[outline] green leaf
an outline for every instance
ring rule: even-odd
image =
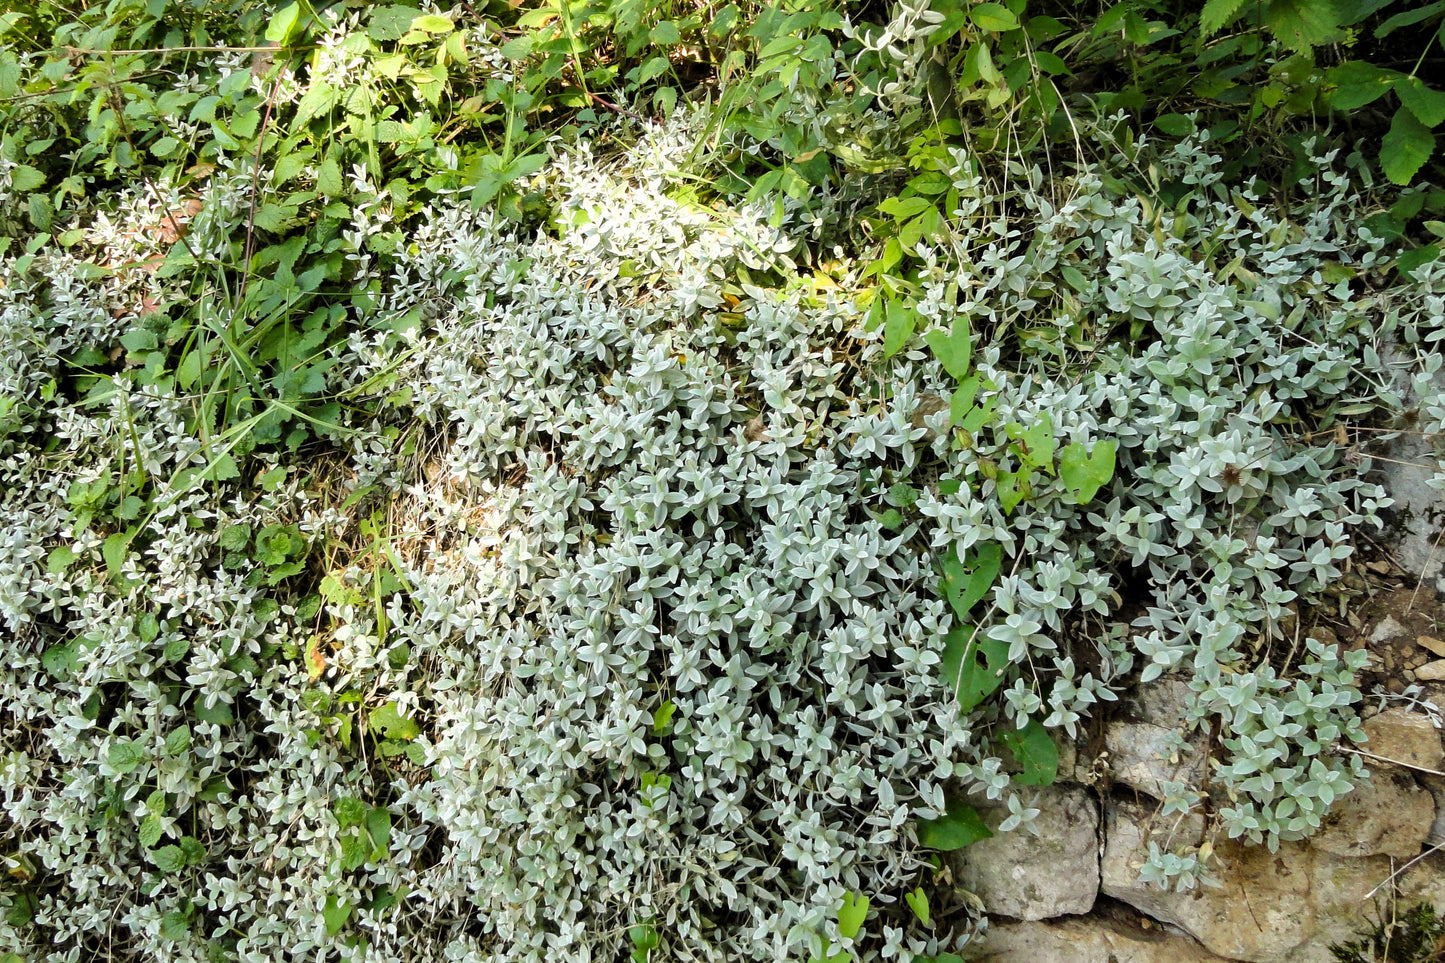
[[[899,301],[889,300],[886,305],[886,319],[884,325],[884,357],[889,358],[898,353],[908,342],[914,331],[917,319],[916,310]]]
[[[1017,442],[1018,455],[1022,464],[1030,468],[1043,471],[1048,474],[1054,474],[1053,460],[1056,444],[1053,419],[1049,411],[1042,411],[1036,421],[1028,430],[1016,425],[1008,425],[1006,429],[1008,436]]]
[[[666,700],[653,713],[653,731],[656,736],[663,736],[669,734],[672,726],[672,720],[677,708],[676,704],[670,700]]]
[[[946,554],[942,562],[943,576],[941,588],[956,617],[961,620],[966,619],[970,611],[990,590],[1001,569],[1002,549],[999,544],[990,542],[977,544],[960,559],[954,547]]]
[[[1401,109],[1396,111],[1390,129],[1385,135],[1381,143],[1380,160],[1382,170],[1390,181],[1398,185],[1407,185],[1419,171],[1434,150],[1435,140],[1430,130],[1421,123],[1411,111]]]
[[[368,35],[375,41],[394,41],[400,38],[410,27],[417,14],[417,8],[400,5],[389,5],[376,8],[371,15],[368,26]]]
[[[1270,0],[1263,16],[1264,25],[1277,40],[1288,49],[1301,51],[1340,40],[1339,17],[1331,0]]]
[[[209,707],[205,706],[203,701],[198,701],[194,709],[197,719],[208,724],[220,726],[227,726],[234,723],[234,715],[230,704],[218,701],[214,705]]]
[[[340,867],[343,872],[349,872],[363,866],[376,847],[368,840],[363,840],[359,832],[353,830],[340,837],[341,856]]]
[[[926,927],[931,926],[931,912],[928,898],[926,893],[921,886],[912,891],[904,894],[905,901],[915,914],[921,923]]]
[[[999,471],[995,479],[995,484],[1002,508],[1005,514],[1011,513],[1021,501],[1033,494],[1026,476],[1027,472],[1022,469],[1018,472],[1006,471]]]
[[[49,575],[59,575],[66,571],[76,558],[74,551],[68,546],[61,546],[55,548],[48,555],[46,568]]]
[[[379,859],[384,857],[389,851],[390,839],[392,825],[391,820],[391,814],[385,808],[375,807],[368,811],[365,818],[365,826],[374,848],[374,858]]]
[[[1336,88],[1327,95],[1331,109],[1339,111],[1352,111],[1373,102],[1389,90],[1400,74],[1362,61],[1346,61],[1326,71],[1325,78],[1327,84]]]
[[[1428,87],[1415,77],[1404,77],[1395,81],[1393,89],[1400,99],[1403,106],[1411,112],[1424,126],[1433,128],[1445,121],[1445,93]]]
[[[328,896],[322,914],[328,936],[336,936],[345,925],[352,911],[352,907],[348,902],[338,901],[337,896],[333,894]]]
[[[1008,644],[988,638],[973,626],[964,625],[955,628],[946,635],[940,663],[940,674],[942,682],[954,689],[960,712],[967,713],[980,704],[1001,685],[1008,662]]]
[[[340,167],[333,154],[328,154],[317,170],[316,180],[317,188],[320,192],[329,197],[337,197],[343,194],[345,187],[344,179]]]
[[[1418,248],[1401,255],[1396,261],[1395,266],[1397,271],[1413,279],[1415,270],[1422,265],[1433,262],[1439,259],[1441,251],[1439,246],[1432,243]]]
[[[425,14],[415,18],[411,24],[411,29],[423,31],[432,34],[450,33],[454,26],[453,21],[446,16],[435,14]]]
[[[675,45],[681,43],[682,37],[676,23],[670,20],[665,20],[658,23],[650,32],[650,37],[654,43],[662,45]]]
[[[176,941],[186,938],[190,934],[191,919],[188,914],[180,911],[173,911],[162,916],[159,933],[163,940]]]
[[[300,7],[299,3],[292,2],[281,8],[271,17],[264,35],[266,40],[283,45],[287,43],[298,22],[300,13]]]
[[[1059,758],[1057,747],[1046,728],[1032,718],[1024,729],[1007,732],[1001,738],[1023,771],[1014,777],[1016,783],[1032,786],[1040,786],[1052,784],[1057,777]]]
[[[1115,470],[1117,443],[1113,440],[1103,440],[1095,443],[1091,452],[1081,443],[1072,444],[1064,448],[1060,456],[1059,476],[1077,504],[1086,504],[1094,498],[1100,488],[1111,481]]]
[[[164,742],[164,750],[165,754],[172,757],[182,755],[191,745],[191,731],[188,725],[182,725],[169,733]]]
[[[1175,113],[1167,113],[1157,116],[1154,120],[1154,125],[1165,134],[1174,137],[1184,137],[1193,133],[1195,129],[1195,123],[1189,117]]]
[[[347,796],[337,799],[334,808],[334,813],[342,829],[361,825],[368,810],[365,804],[356,798]]]
[[[1016,15],[1001,3],[991,2],[985,2],[976,5],[969,10],[969,16],[973,23],[981,29],[994,32],[1002,32],[1016,29],[1020,26]]]
[[[146,755],[143,749],[135,743],[129,740],[113,742],[108,751],[108,761],[111,767],[119,773],[124,774],[131,772],[140,767],[145,761]]]
[[[176,845],[167,845],[158,849],[150,850],[149,854],[152,861],[161,872],[168,875],[175,874],[184,868],[187,862],[186,852]]]
[[[161,817],[155,814],[150,814],[143,819],[139,827],[138,834],[141,844],[148,849],[154,847],[161,837],[162,833]]]
[[[971,408],[979,386],[979,379],[976,375],[962,381],[951,397],[950,404],[950,425],[955,426],[961,424]]]
[[[955,318],[948,334],[936,329],[928,332],[925,341],[950,375],[959,380],[963,379],[968,371],[971,358],[971,335],[966,317],[960,314]]]
[[[420,728],[414,720],[402,716],[396,703],[389,702],[369,713],[369,723],[372,731],[381,734],[383,738],[407,741],[414,739],[420,735]]]
[[[839,934],[846,939],[852,939],[856,938],[866,919],[870,901],[866,895],[856,896],[852,892],[844,893],[841,907],[838,912]]]
[[[1200,16],[1200,29],[1203,37],[1208,38],[1238,17],[1244,4],[1244,0],[1208,0],[1203,9]]]
[[[1375,39],[1382,39],[1401,27],[1409,26],[1445,12],[1445,0],[1437,1],[1412,10],[1403,11],[1385,20],[1374,30]]]
[[[10,169],[11,188],[14,192],[21,193],[34,190],[45,184],[45,178],[43,173],[35,167],[24,164],[18,164]]]
[[[937,819],[919,821],[917,828],[918,841],[922,846],[942,851],[956,850],[993,835],[977,812],[971,807],[957,799],[949,799],[945,813]]]
[[[68,643],[49,646],[41,656],[42,665],[46,672],[58,681],[65,681],[73,677],[75,670],[79,663],[78,654],[78,643],[74,641]]]

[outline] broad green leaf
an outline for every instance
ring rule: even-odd
[[[374,855],[377,859],[384,857],[389,850],[392,825],[390,811],[380,807],[375,807],[368,811],[365,818],[366,829],[374,848]]]
[[[1433,128],[1445,121],[1445,93],[1429,87],[1415,77],[1404,77],[1395,81],[1393,89],[1400,99],[1403,106],[1411,112],[1424,126]]]
[[[145,817],[139,826],[138,835],[141,844],[148,849],[154,847],[161,837],[162,833],[161,817],[153,813]]]
[[[1002,550],[999,544],[990,542],[976,545],[960,559],[956,553],[956,549],[951,549],[945,556],[942,564],[943,576],[941,587],[956,617],[961,620],[966,619],[970,611],[990,590],[1001,568]]]
[[[973,808],[957,799],[949,799],[945,813],[937,819],[919,821],[917,825],[917,835],[920,845],[942,851],[956,850],[993,835]]]
[[[194,709],[197,719],[208,724],[220,726],[228,726],[234,723],[234,715],[231,707],[228,703],[218,702],[208,707],[198,701]]]
[[[1005,514],[1011,513],[1021,501],[1032,496],[1032,488],[1028,481],[1026,468],[1016,472],[1008,471],[999,471],[995,480],[995,484],[1002,508]]]
[[[1164,133],[1173,137],[1184,137],[1195,132],[1195,123],[1189,117],[1175,113],[1167,113],[1157,116],[1154,120],[1154,125]]]
[[[333,894],[328,896],[322,914],[328,936],[336,936],[345,925],[352,911],[352,907],[349,902],[339,901],[336,896]]]
[[[951,397],[950,406],[950,426],[956,426],[962,423],[972,407],[979,385],[979,379],[976,375],[962,381]]]
[[[1203,9],[1200,16],[1200,28],[1203,38],[1209,38],[1238,17],[1244,4],[1244,0],[1208,0]]]
[[[402,715],[395,702],[389,702],[370,712],[369,721],[371,729],[385,738],[407,741],[415,738],[420,735],[420,729],[415,721]]]
[[[187,860],[185,852],[178,845],[169,845],[149,851],[151,860],[161,872],[168,875],[176,873],[185,867]]]
[[[264,35],[266,40],[274,43],[283,44],[287,43],[298,22],[301,9],[299,3],[292,2],[276,11],[270,19]]]
[[[964,625],[955,628],[946,635],[940,663],[940,674],[943,682],[954,689],[960,712],[969,712],[995,691],[1001,684],[1008,665],[1008,644],[984,636],[974,626]]]
[[[661,45],[672,45],[679,44],[682,39],[681,34],[675,22],[670,20],[665,20],[658,23],[650,32],[650,37],[654,43]]]
[[[1057,777],[1059,759],[1057,747],[1046,728],[1032,718],[1024,729],[1007,732],[1001,738],[1023,771],[1013,778],[1019,785],[1040,786],[1052,784]]]
[[[417,14],[417,8],[399,5],[389,5],[376,8],[371,14],[368,26],[368,35],[375,41],[393,41],[399,39],[410,27]]]
[[[453,21],[445,16],[434,14],[425,14],[415,18],[412,22],[411,29],[423,31],[430,34],[441,34],[451,32],[454,26]]]
[[[1385,135],[1381,143],[1380,160],[1382,170],[1390,181],[1401,186],[1408,184],[1416,175],[1435,149],[1434,135],[1408,109],[1396,110],[1390,129]]]
[[[109,573],[114,576],[119,574],[126,558],[128,557],[132,534],[120,532],[111,535],[106,538],[102,546],[102,555]]]
[[[336,197],[341,195],[345,189],[344,179],[338,163],[333,155],[329,154],[317,169],[317,178],[316,182],[318,190],[330,197]]]
[[[1415,249],[1401,255],[1396,261],[1395,266],[1397,271],[1412,278],[1416,269],[1424,264],[1433,262],[1439,259],[1441,251],[1439,246],[1432,243]]]
[[[676,704],[668,699],[653,713],[653,730],[655,735],[662,736],[668,734],[671,730],[672,720],[677,708]]]
[[[947,334],[940,330],[929,331],[925,337],[925,341],[950,375],[956,379],[962,380],[968,372],[971,359],[971,334],[966,316],[959,315],[954,320],[950,330]]]
[[[191,918],[186,913],[179,911],[173,911],[162,916],[159,933],[162,939],[172,941],[184,940],[190,934]]]
[[[78,642],[72,641],[67,643],[48,647],[41,656],[42,665],[47,673],[53,678],[59,681],[70,679],[79,663]]]
[[[904,198],[895,196],[886,199],[877,206],[880,211],[901,220],[914,217],[933,207],[933,202],[921,197],[914,197]]]
[[[1029,468],[1040,470],[1048,474],[1054,474],[1053,460],[1056,447],[1056,440],[1054,436],[1054,422],[1048,410],[1040,413],[1037,421],[1028,430],[1016,425],[1007,426],[1007,435],[1017,443],[1018,454],[1021,463]]]
[[[838,913],[839,934],[846,939],[852,939],[856,938],[866,919],[870,901],[866,895],[856,896],[852,892],[844,893],[842,905]]]
[[[1095,442],[1092,452],[1079,442],[1065,447],[1060,455],[1059,475],[1065,486],[1078,504],[1086,504],[1094,498],[1100,488],[1111,481],[1115,470],[1117,443],[1113,439]]]
[[[16,192],[27,192],[38,188],[45,183],[44,174],[35,167],[24,164],[18,164],[10,169],[11,189]]]
[[[1336,41],[1342,37],[1333,3],[1329,0],[1270,0],[1263,16],[1264,25],[1281,44],[1290,50],[1301,51]]]
[[[1362,61],[1347,61],[1327,70],[1325,76],[1326,83],[1336,88],[1327,96],[1331,109],[1341,111],[1350,111],[1369,104],[1387,92],[1400,74]]]
[[[164,750],[165,754],[172,757],[182,755],[191,745],[191,731],[188,725],[182,725],[168,734],[164,742]]]
[[[375,848],[370,840],[364,840],[358,831],[353,830],[341,836],[340,841],[341,854],[340,869],[345,873],[359,868],[365,864]]]
[[[108,751],[108,763],[119,773],[128,773],[140,767],[145,761],[145,751],[135,743],[130,741],[119,741],[112,744]]]
[[[981,29],[994,32],[1000,32],[1012,30],[1019,28],[1019,22],[1015,14],[1002,4],[994,2],[985,2],[973,6],[969,11],[969,18]]]
[[[57,547],[50,552],[47,558],[47,573],[53,575],[62,574],[75,561],[76,555],[70,547],[62,545]]]
[[[917,315],[915,310],[899,301],[889,300],[886,304],[886,319],[884,323],[884,357],[888,358],[898,353],[908,342],[912,335],[916,325]]]

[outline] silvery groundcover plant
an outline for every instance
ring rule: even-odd
[[[1192,720],[1215,731],[1214,805],[1185,784],[1166,787],[1165,812],[1209,812],[1215,835],[1269,845],[1306,836],[1364,774],[1357,755],[1360,656],[1282,631],[1294,607],[1317,596],[1390,508],[1354,425],[1390,430],[1413,390],[1416,431],[1445,431],[1439,383],[1445,266],[1397,267],[1407,243],[1371,218],[1431,188],[1387,189],[1361,152],[1307,142],[1302,176],[1286,195],[1232,176],[1202,124],[1171,139],[1136,135],[1124,114],[1077,118],[1077,154],[987,164],[962,137],[912,145],[911,191],[884,208],[900,222],[945,199],[941,219],[880,246],[858,218],[881,201],[876,173],[699,201],[696,186],[769,145],[724,125],[722,109],[677,104],[660,120],[617,108],[595,136],[539,141],[524,168],[494,168],[517,209],[477,202],[439,140],[437,186],[419,218],[365,160],[259,167],[247,132],[214,133],[210,89],[255,109],[315,95],[316,79],[269,75],[244,54],[220,53],[166,82],[186,105],[174,139],[215,137],[201,176],[126,180],[76,198],[70,221],[36,207],[37,152],[0,158],[0,214],[11,242],[0,261],[0,857],[0,951],[10,960],[949,960],[986,921],[950,889],[936,857],[978,831],[968,795],[1007,802],[1005,831],[1026,833],[1064,745],[1126,688],[1170,674],[1190,684]],[[300,248],[259,257],[255,280],[211,268],[258,229],[283,236],[295,188],[348,198],[323,241],[350,293],[316,308]],[[388,43],[448,51],[452,21],[435,9],[392,37],[354,13],[319,16],[312,35],[334,91],[375,81]],[[906,7],[864,46],[907,82],[933,19]],[[836,101],[799,86],[778,99],[787,122],[841,142]],[[1210,853],[1158,847],[1143,874],[1164,887],[1208,884]],[[894,87],[855,107],[850,129],[884,137],[917,102]],[[511,83],[527,57],[475,28],[460,33],[469,59]],[[1178,188],[1167,206],[1134,190],[1139,176]]]

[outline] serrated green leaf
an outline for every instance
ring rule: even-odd
[[[1341,39],[1338,16],[1332,0],[1270,0],[1263,16],[1264,25],[1281,44],[1290,50],[1303,51]]]
[[[1402,27],[1413,25],[1445,11],[1445,0],[1438,0],[1432,3],[1410,10],[1403,11],[1390,17],[1384,21],[1374,30],[1375,39],[1382,39]]]
[[[243,523],[230,525],[222,529],[218,538],[218,543],[223,550],[236,552],[243,551],[249,546],[252,535],[252,531],[249,525]]]
[[[362,825],[368,808],[358,798],[348,796],[339,798],[335,803],[333,811],[341,827],[345,828]]]
[[[1040,786],[1052,784],[1057,777],[1059,758],[1057,746],[1044,726],[1031,719],[1024,729],[1011,731],[1003,734],[1001,740],[1013,755],[1022,771],[1014,777],[1015,782],[1023,785]]]
[[[189,915],[180,911],[173,911],[162,916],[159,933],[162,939],[173,941],[178,941],[186,938],[190,934],[191,919]]]
[[[182,754],[188,749],[191,743],[191,731],[189,726],[183,725],[169,732],[164,743],[164,751],[166,755],[174,757]]]
[[[140,767],[145,761],[146,755],[143,749],[134,742],[127,740],[113,742],[108,751],[107,758],[110,766],[119,773],[124,774],[131,772]]]
[[[1207,38],[1216,33],[1239,16],[1244,4],[1244,0],[1208,0],[1203,9],[1200,16],[1200,29],[1203,37]]]
[[[671,20],[665,20],[658,23],[650,32],[650,37],[654,43],[666,46],[680,44],[682,39],[681,34],[676,23]]]
[[[415,18],[411,24],[411,29],[433,34],[449,33],[454,27],[453,21],[445,16],[434,14],[425,14]]]
[[[1432,154],[1435,146],[1434,135],[1410,111],[1403,108],[1395,112],[1390,129],[1385,135],[1381,143],[1380,160],[1382,170],[1390,181],[1401,186],[1406,185],[1412,180]]]
[[[349,872],[364,866],[375,847],[368,840],[364,840],[358,831],[353,830],[344,834],[340,838],[341,857],[340,868],[343,872]]]
[[[44,652],[41,659],[45,671],[59,682],[71,679],[78,664],[78,643],[73,641],[68,643],[50,646]]]
[[[24,164],[17,164],[10,169],[9,173],[11,190],[20,193],[32,191],[42,186],[45,182],[44,174],[35,167]]]
[[[138,831],[139,840],[144,847],[153,848],[162,836],[162,826],[161,817],[156,814],[150,814],[141,821]]]
[[[68,546],[58,546],[48,554],[46,568],[48,574],[57,575],[64,573],[76,558],[74,551]]]
[[[178,845],[168,845],[150,851],[150,857],[152,861],[161,872],[168,875],[178,873],[186,866],[187,861],[185,852]]]
[[[845,939],[856,939],[866,919],[870,901],[866,895],[856,895],[849,892],[844,894],[842,904],[838,912],[838,923],[840,935]]]
[[[957,799],[949,799],[945,813],[937,819],[919,821],[917,825],[917,836],[921,846],[942,851],[956,850],[993,835],[977,812],[970,806]]]
[[[1445,93],[1428,87],[1416,77],[1403,77],[1395,81],[1393,87],[1404,108],[1408,110],[1426,127],[1433,128],[1445,121]]]

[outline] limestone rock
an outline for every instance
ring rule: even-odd
[[[1445,659],[1430,662],[1416,669],[1416,679],[1423,681],[1440,681],[1445,680]]]
[[[1391,552],[1406,571],[1439,590],[1445,589],[1445,555],[1435,548],[1445,517],[1445,502],[1441,501],[1439,492],[1428,485],[1445,439],[1423,435],[1417,432],[1404,432],[1382,447],[1384,457],[1378,463],[1383,485],[1395,502],[1393,513],[1403,520],[1402,531]],[[1414,406],[1420,403],[1404,373],[1409,367],[1399,352],[1391,351],[1382,356],[1388,367],[1394,369],[1395,384],[1403,390],[1406,406]],[[1434,374],[1432,389],[1445,390],[1445,369]]]
[[[1409,766],[1439,771],[1445,768],[1445,748],[1442,748],[1441,734],[1424,715],[1401,709],[1390,709],[1365,720],[1363,726],[1368,737],[1364,748],[1373,755]]]
[[[1314,930],[1314,911],[1309,898],[1313,853],[1305,843],[1282,843],[1277,854],[1263,848],[1225,843],[1216,848],[1221,859],[1217,871],[1223,885],[1219,888],[1205,887],[1174,893],[1139,881],[1139,868],[1146,858],[1150,839],[1164,846],[1198,842],[1200,825],[1198,819],[1184,819],[1172,843],[1168,834],[1175,820],[1152,820],[1152,811],[1128,802],[1113,800],[1106,807],[1106,847],[1101,866],[1101,892],[1125,902],[1151,917],[1180,927],[1218,956],[1251,963],[1283,963],[1294,948],[1306,940]]]
[[[1430,792],[1419,786],[1413,777],[1393,766],[1373,767],[1371,781],[1360,784],[1334,804],[1324,826],[1311,840],[1313,847],[1336,856],[1357,857],[1384,854],[1406,859],[1416,856],[1430,831],[1435,815],[1435,801]]]
[[[1164,782],[1178,782],[1197,789],[1202,784],[1206,765],[1204,748],[1199,738],[1187,741],[1182,753],[1171,750],[1171,737],[1179,730],[1145,722],[1139,723],[1121,721],[1110,724],[1105,736],[1105,745],[1109,755],[1110,768],[1113,780],[1156,798],[1165,798]]]
[[[990,913],[1031,921],[1090,911],[1099,889],[1098,808],[1091,793],[1080,787],[1051,786],[1041,789],[1033,806],[1041,810],[1036,822],[1038,837],[1026,831],[1002,833],[975,843],[954,855],[954,877],[960,887],[978,896]],[[999,825],[1008,814],[1000,804],[971,800],[991,829]]]
[[[1188,684],[1173,678],[1165,678],[1140,687],[1129,697],[1125,708],[1141,721],[1168,729],[1181,728],[1185,726],[1188,706],[1192,697]]]
[[[1376,913],[1389,907],[1390,887],[1383,884],[1402,864],[1383,855],[1361,859],[1341,858],[1317,852],[1311,883],[1311,901],[1315,908],[1316,926],[1310,937],[1289,953],[1286,963],[1334,963],[1329,946],[1356,938],[1376,921]],[[1412,865],[1396,877],[1395,906],[1403,908],[1425,901],[1438,907],[1445,906],[1445,854],[1438,853]]]
[[[969,958],[980,963],[1137,963],[1230,963],[1204,949],[1189,938],[1155,929],[1148,931],[1111,920],[1066,918],[1058,921],[992,924],[984,940]]]

